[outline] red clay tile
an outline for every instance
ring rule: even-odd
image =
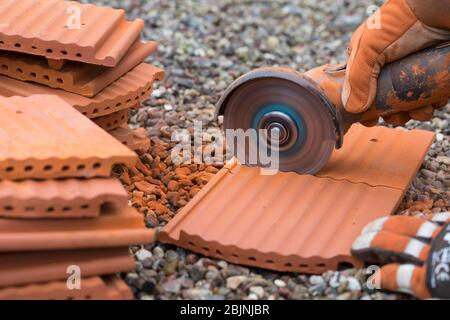
[[[0,74],[2,74],[19,80],[35,82],[54,88],[59,88],[66,91],[89,97],[93,97],[110,84],[118,79],[135,67],[140,64],[152,53],[156,50],[157,46],[155,42],[144,43],[138,40],[129,50],[124,57],[116,67],[112,68],[86,64],[78,62],[68,62],[59,70],[55,70],[49,67],[47,62],[44,58],[37,56],[20,53],[4,51],[0,53]]]
[[[42,181],[28,180],[18,182],[6,181],[0,181],[0,217],[9,218],[43,219],[68,218],[91,218],[99,216],[106,206],[113,206],[119,208],[127,205],[128,197],[126,192],[120,182],[115,179],[91,179],[87,180],[69,179],[67,180],[46,180]]]
[[[385,186],[405,190],[409,185],[414,177],[435,137],[434,132],[419,130],[408,131],[400,128],[390,129],[381,126],[368,128],[361,125],[353,125],[345,137],[343,147],[335,151],[324,169],[316,175],[320,177],[328,177],[337,180],[346,180],[356,183],[366,183],[372,186]]]
[[[26,97],[40,94],[57,96],[64,100],[84,115],[90,118],[95,118],[133,107],[148,98],[151,92],[154,80],[162,80],[164,77],[164,71],[149,64],[142,63],[100,92],[99,94],[92,98],[85,97],[58,89],[54,89],[46,86],[17,80],[4,76],[0,76],[0,96],[8,97],[15,96],[21,96]]]
[[[132,150],[138,151],[138,150],[146,152],[150,149],[150,142],[147,131],[143,128],[139,128],[134,130],[127,128],[118,128],[109,132],[111,135],[128,147]]]
[[[260,175],[260,169],[241,166],[235,163],[226,166],[188,203],[162,231],[158,237],[160,241],[175,244],[199,253],[236,263],[281,271],[316,273],[351,265],[359,267],[363,264],[350,254],[351,244],[365,225],[378,217],[393,213],[397,207],[410,180],[416,174],[418,162],[424,160],[394,152],[395,157],[389,156],[383,167],[364,162],[360,164],[368,171],[364,175],[355,173],[355,177],[373,177],[377,180],[384,170],[391,172],[402,165],[409,169],[406,178],[394,180],[402,188],[378,186],[371,186],[371,180],[357,183],[341,180],[282,172],[271,176]],[[358,145],[354,145],[353,153],[371,154],[373,163],[379,163],[378,157],[386,157],[384,148],[379,148],[372,142],[366,139],[366,135],[372,137],[373,130],[365,129]],[[407,133],[423,158],[433,137],[429,134],[427,139],[420,138],[425,133],[414,130]],[[396,129],[388,129],[382,137],[383,143],[391,139],[400,138]],[[358,163],[349,158],[354,168],[352,172],[363,172]],[[347,173],[347,177],[354,177]]]
[[[106,276],[100,277],[81,278],[81,290],[69,290],[66,281],[57,281],[41,284],[31,284],[22,286],[0,289],[0,300],[131,300],[133,296],[129,288],[122,279],[117,276]]]
[[[122,247],[120,248],[110,248],[56,251],[27,252],[23,253],[6,253],[0,254],[0,287],[4,287],[24,285],[31,283],[39,283],[62,280],[66,280],[68,276],[67,271],[68,267],[74,265],[79,267],[83,277],[89,277],[122,272],[129,272],[135,268],[135,261],[129,251],[129,247]]]
[[[93,122],[103,129],[107,131],[111,131],[122,126],[127,125],[129,117],[129,109],[125,109],[105,116],[94,118],[92,120]]]
[[[60,98],[53,96],[33,96],[26,98],[21,97],[5,98],[0,98],[0,108],[2,116],[0,118],[0,179],[14,180],[31,178],[38,179],[81,177],[109,177],[113,164],[122,163],[132,167],[137,159],[136,154],[116,141],[110,135],[87,119]]]
[[[102,7],[70,1],[56,0],[1,0],[0,5],[0,14],[2,22],[0,29],[0,49],[5,50],[28,53],[43,56],[50,59],[78,61],[112,67],[116,66],[124,55],[139,36],[144,27],[144,22],[140,19],[133,21],[127,21],[124,10],[120,10],[107,7]],[[77,13],[73,7],[78,7],[81,23],[80,27],[69,22],[77,22],[71,17],[76,17]]]
[[[0,219],[0,252],[11,252],[34,251],[57,250],[89,248],[114,247],[145,244],[152,243],[154,236],[154,230],[148,229],[145,226],[143,217],[134,208],[125,207],[120,209],[113,208],[96,218],[90,219],[43,219],[39,220],[23,219]]]

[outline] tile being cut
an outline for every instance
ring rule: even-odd
[[[94,118],[107,115],[125,109],[131,108],[145,100],[150,96],[154,80],[162,80],[164,77],[164,71],[146,63],[142,63],[100,92],[99,94],[92,98],[85,97],[80,95],[58,89],[50,88],[46,86],[28,82],[21,81],[4,76],[0,76],[0,96],[6,97],[19,96],[27,97],[34,95],[54,95],[64,100],[84,115],[90,118]]]
[[[262,176],[259,168],[242,166],[235,162],[227,165],[188,203],[162,231],[158,237],[160,241],[177,245],[204,255],[226,260],[235,263],[281,271],[308,273],[319,273],[351,266],[360,267],[364,264],[352,256],[350,250],[352,243],[365,225],[379,217],[394,213],[409,183],[414,176],[429,147],[433,137],[418,130],[403,132],[408,138],[400,137],[401,142],[414,143],[416,150],[412,154],[421,154],[422,158],[410,157],[395,151],[388,157],[389,161],[382,162],[378,157],[386,157],[386,149],[377,147],[371,139],[375,136],[387,144],[389,139],[399,139],[398,130],[389,129],[381,135],[373,135],[378,129],[363,128],[363,132],[353,131],[349,135],[359,134],[358,138],[346,137],[348,145],[354,153],[370,154],[371,158],[361,164],[365,169],[359,168],[353,157],[348,159],[353,166],[341,164],[346,159],[335,156],[336,176],[331,166],[327,169],[329,178],[282,172],[269,176]],[[384,170],[391,172],[402,165],[408,169],[394,179],[391,188],[386,178],[382,179]],[[344,176],[339,176],[342,167],[355,168]],[[375,179],[373,186],[370,177]],[[394,147],[396,142],[390,141]],[[357,178],[359,182],[352,182]]]
[[[83,277],[88,277],[125,272],[129,272],[135,268],[135,261],[129,251],[128,247],[114,248],[89,249],[77,250],[50,251],[15,253],[6,253],[0,254],[0,287],[6,287],[24,285],[31,283],[42,283],[51,281],[66,280],[68,276],[67,269],[71,266],[78,266],[81,271]]]
[[[43,219],[39,220],[23,219],[0,219],[0,252],[22,252],[56,250],[67,250],[115,247],[148,244],[154,241],[154,230],[145,228],[143,216],[134,209],[129,207],[122,208],[109,208],[109,211],[96,218],[90,219]]]
[[[54,88],[58,88],[70,92],[88,97],[93,97],[110,84],[115,81],[135,67],[140,64],[152,53],[156,50],[157,46],[155,42],[144,43],[138,40],[129,50],[117,66],[113,68],[86,64],[78,62],[68,62],[63,66],[61,70],[55,70],[49,67],[47,62],[44,58],[37,56],[20,53],[4,51],[0,53],[0,73],[9,77],[24,81],[29,81],[42,84]]]
[[[91,178],[96,177],[109,177],[114,164],[122,163],[132,167],[137,159],[136,154],[118,142],[107,133],[83,116],[63,100],[54,96],[37,96],[27,97],[0,98],[0,110],[2,115],[0,119],[0,179],[15,180],[32,178],[41,179],[81,177]]]
[[[61,281],[56,281],[39,284],[30,284],[22,286],[10,287],[0,289],[0,300],[131,300],[133,297],[132,292],[122,279],[114,275],[109,276],[81,278],[81,289],[73,290],[69,289],[67,285],[67,280]]]
[[[316,175],[322,177],[328,177],[337,180],[347,180],[356,183],[366,183],[372,186],[385,186],[405,190],[410,184],[435,138],[435,134],[429,131],[417,130],[409,131],[401,128],[391,129],[382,126],[368,128],[358,124],[352,126],[344,138],[344,143],[341,149],[335,150],[325,168]]]
[[[125,125],[127,125],[129,118],[129,109],[125,109],[105,116],[99,117],[92,119],[93,122],[103,129],[107,131],[111,131],[117,128],[119,128]]]
[[[143,20],[127,21],[124,10],[79,3],[74,1],[52,0],[1,0],[0,5],[1,24],[0,29],[0,50],[6,50],[27,53],[46,57],[47,59],[78,61],[86,63],[115,67],[134,42],[139,38],[144,26]]]
[[[102,212],[108,210],[104,207],[111,206],[118,208],[127,206],[128,195],[119,181],[115,179],[68,179],[66,180],[45,180],[41,181],[31,180],[26,180],[19,182],[15,182],[7,180],[0,181],[0,217],[7,218],[35,219],[92,218],[99,216]]]

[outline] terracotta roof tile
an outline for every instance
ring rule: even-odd
[[[124,281],[117,276],[106,276],[100,277],[81,278],[82,285],[80,290],[69,290],[67,286],[67,281],[57,281],[41,284],[31,284],[15,287],[8,287],[0,290],[0,300],[129,300],[133,298],[131,291]]]
[[[96,218],[90,219],[44,219],[38,220],[0,219],[0,252],[12,252],[54,250],[109,247],[116,247],[152,243],[155,231],[145,227],[143,217],[133,208],[126,207],[121,209],[113,208]]]
[[[0,287],[25,285],[31,283],[38,283],[61,280],[67,280],[67,268],[72,265],[78,266],[82,272],[82,277],[87,277],[131,271],[135,268],[135,262],[127,247],[121,247],[119,248],[109,248],[59,251],[47,251],[16,253],[6,253],[0,254]]]
[[[84,62],[112,67],[116,66],[126,52],[139,36],[144,27],[144,22],[140,19],[133,21],[126,21],[125,11],[108,7],[100,7],[89,4],[82,4],[78,2],[58,0],[1,0],[0,5],[0,15],[2,19],[2,24],[0,28],[0,49],[28,53],[47,57],[53,59],[61,59]],[[69,23],[77,21],[70,17],[77,17],[78,13],[74,8],[79,8],[80,26]]]
[[[435,137],[434,133],[429,131],[415,130],[411,132],[401,128],[391,129],[384,127],[375,127],[367,128],[361,125],[353,125],[345,137],[343,147],[339,150],[335,150],[326,167],[316,176],[327,177],[338,180],[346,180],[357,183],[361,182],[374,186],[385,186],[404,190],[408,187],[414,177]]]
[[[133,107],[137,104],[147,99],[151,92],[152,88],[153,82],[164,77],[164,71],[149,64],[142,63],[103,90],[99,94],[92,98],[85,97],[58,89],[51,88],[41,85],[17,80],[4,76],[0,76],[0,95],[5,97],[18,96],[28,97],[28,96],[41,94],[48,95],[53,95],[61,98],[87,117],[94,118],[110,114],[125,109]]]
[[[107,131],[111,131],[117,128],[119,128],[125,125],[127,125],[129,117],[129,109],[124,109],[108,115],[92,119],[93,122],[103,129]]]
[[[113,206],[119,208],[127,205],[128,197],[126,192],[118,180],[114,179],[91,179],[87,180],[69,179],[67,180],[46,180],[42,181],[28,180],[18,182],[14,182],[6,180],[0,182],[0,217],[13,218],[41,219],[45,218],[49,219],[60,218],[78,218],[95,217],[99,216],[101,212],[105,210],[104,206]]]
[[[2,115],[0,119],[0,179],[16,180],[30,178],[41,179],[71,177],[106,177],[110,175],[112,164],[121,163],[132,166],[137,160],[136,154],[125,147],[100,128],[87,119],[60,98],[52,96],[33,96],[28,98],[18,97],[0,99],[0,108]]]
[[[49,67],[47,61],[41,57],[20,53],[4,51],[0,51],[0,74],[24,81],[29,81],[42,84],[54,88],[59,88],[64,90],[70,92],[89,97],[93,97],[110,84],[115,81],[135,67],[143,62],[149,55],[155,51],[157,46],[155,42],[144,43],[137,41],[129,50],[124,57],[116,67],[112,68],[86,64],[78,62],[67,62],[61,70],[55,70]]]
[[[412,157],[396,152],[388,156],[389,161],[382,162],[377,158],[386,156],[384,148],[378,148],[374,142],[369,141],[379,129],[364,128],[364,132],[352,131],[349,135],[360,134],[358,138],[347,137],[348,148],[352,146],[352,140],[357,142],[351,150],[355,153],[362,153],[371,155],[362,165],[365,169],[359,168],[359,163],[354,161],[357,156],[347,158],[355,166],[341,180],[282,172],[271,176],[262,176],[259,168],[250,168],[234,163],[226,165],[162,231],[158,237],[160,241],[172,243],[202,254],[236,263],[282,271],[292,271],[306,273],[318,273],[351,265],[358,267],[363,265],[350,254],[351,244],[365,225],[378,217],[393,213],[398,205],[410,180],[415,174],[433,138],[433,134],[425,134],[421,131],[402,132],[400,138],[397,130],[389,129],[383,133],[381,141],[387,144],[389,139],[398,139],[399,143],[414,143],[415,150]],[[410,170],[398,179],[394,176],[395,187],[371,186],[373,176],[375,184],[388,179],[380,180],[384,170],[391,172],[403,165]],[[347,177],[367,179],[357,183],[347,181]],[[352,168],[348,165],[336,165],[336,168]],[[370,166],[370,161],[384,164]],[[335,177],[331,166],[329,175]],[[346,158],[334,158],[343,162]],[[420,159],[415,154],[423,155]]]

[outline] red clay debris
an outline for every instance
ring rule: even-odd
[[[108,248],[81,250],[50,251],[15,253],[4,253],[0,254],[0,287],[15,286],[24,285],[30,283],[39,283],[62,280],[67,280],[67,267],[73,265],[78,266],[82,271],[82,276],[87,277],[124,272],[129,272],[135,268],[135,262],[127,247],[120,247],[118,248]]]
[[[142,216],[134,209],[129,207],[119,208],[109,208],[109,211],[93,219],[68,219],[34,220],[0,219],[0,252],[12,252],[35,251],[58,250],[70,249],[115,247],[124,246],[146,244],[151,243],[154,238],[154,230],[146,229]]]
[[[38,179],[81,177],[110,177],[111,169],[113,164],[122,163],[133,167],[136,161],[136,154],[118,142],[108,134],[83,116],[61,99],[53,96],[34,96],[27,98],[17,97],[0,99],[0,108],[2,112],[0,119],[0,179],[16,180],[29,178]]]
[[[47,180],[41,181],[31,180],[27,180],[19,182],[6,181],[0,181],[0,217],[7,218],[47,219],[76,218],[93,218],[99,216],[106,206],[112,206],[118,208],[126,206],[128,197],[126,192],[118,180],[114,179],[94,179],[86,180],[69,179],[65,180]]]
[[[149,64],[142,63],[116,81],[111,84],[94,97],[90,98],[61,90],[37,84],[21,81],[4,76],[0,76],[0,96],[8,97],[15,96],[21,96],[26,97],[34,95],[54,95],[64,100],[84,115],[90,118],[94,118],[107,115],[115,112],[133,107],[148,98],[152,90],[153,81],[164,79],[164,71]]]
[[[157,46],[155,42],[144,43],[138,40],[129,50],[117,66],[113,68],[86,64],[78,62],[68,62],[59,70],[55,70],[49,67],[47,62],[44,58],[37,56],[14,52],[0,51],[0,73],[9,77],[24,81],[29,81],[42,84],[53,88],[57,88],[88,97],[93,97],[113,82],[117,80],[132,69],[143,62],[146,58],[156,50]]]
[[[93,122],[103,129],[107,131],[111,131],[121,127],[127,126],[129,118],[129,109],[125,109],[105,116],[99,117],[91,119]]]
[[[410,156],[396,152],[386,154],[386,149],[378,147],[371,139],[378,138],[383,145],[394,145],[393,139],[398,139],[400,130],[394,129],[384,129],[381,136],[378,128],[358,128],[347,135],[346,147],[351,149],[353,153],[371,154],[362,164],[365,173],[354,160],[359,154],[348,158],[335,156],[336,176],[332,166],[328,168],[327,178],[280,172],[271,176],[262,176],[259,168],[250,168],[233,163],[226,166],[174,217],[158,236],[160,241],[174,244],[204,255],[226,260],[235,263],[281,271],[309,273],[321,273],[329,269],[336,270],[343,266],[361,267],[363,263],[353,258],[350,252],[351,244],[364,226],[375,219],[394,212],[431,143],[434,137],[419,130],[401,132],[400,139],[403,143],[414,144],[417,152]],[[394,183],[381,179],[383,171],[392,172],[401,165],[410,170],[392,178]],[[353,169],[340,178],[342,168]],[[379,158],[387,159],[381,167]],[[341,163],[349,160],[351,165]],[[381,182],[389,186],[378,186]]]
[[[81,279],[82,288],[78,290],[70,290],[67,285],[67,280],[50,282],[41,284],[30,284],[22,286],[4,288],[0,290],[0,300],[131,300],[133,297],[132,292],[122,279],[114,275],[108,276],[84,278]]]
[[[47,59],[78,61],[86,63],[115,67],[139,36],[144,27],[144,20],[127,21],[123,10],[78,3],[73,1],[35,0],[1,0],[0,5],[0,14],[2,21],[0,28],[0,50],[23,52],[46,57]]]

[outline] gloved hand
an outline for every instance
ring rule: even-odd
[[[375,14],[379,19],[379,29],[375,23],[369,24],[365,22],[354,32],[348,49],[349,55],[347,65],[346,76],[341,97],[345,110],[352,113],[359,113],[368,109],[373,103],[377,90],[377,80],[383,64],[398,60],[412,53],[424,48],[450,40],[450,0],[388,0]],[[435,107],[445,105],[448,101],[443,101],[440,105],[425,107],[410,113],[404,113],[384,119],[389,123],[398,125],[404,123],[411,118],[423,121],[431,118]]]
[[[419,298],[450,298],[450,211],[433,215],[432,219],[428,220],[416,217],[404,216],[393,216],[380,218],[366,226],[362,233],[354,242],[352,248],[352,254],[359,259],[371,264],[383,265],[373,277],[380,280],[381,289],[406,293],[413,295]]]

